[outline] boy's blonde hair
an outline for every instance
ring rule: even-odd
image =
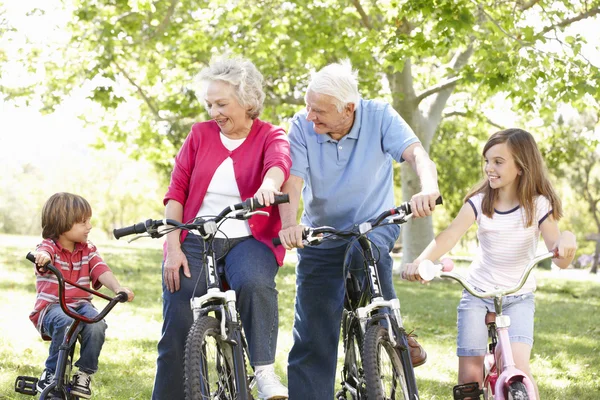
[[[42,209],[42,238],[49,239],[58,240],[59,236],[72,228],[74,224],[84,221],[91,217],[92,213],[90,204],[81,196],[65,192],[61,192],[53,195],[47,200]]]

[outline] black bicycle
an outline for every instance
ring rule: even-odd
[[[119,302],[127,302],[128,294],[122,291],[112,298],[102,293],[80,285],[64,278],[60,270],[49,262],[40,267],[35,262],[34,254],[28,253],[26,257],[29,261],[33,262],[40,273],[45,273],[49,271],[55,275],[58,281],[59,301],[62,311],[74,320],[67,330],[59,350],[58,359],[54,379],[40,394],[39,400],[53,399],[74,400],[80,399],[71,393],[72,384],[71,377],[73,358],[78,337],[75,333],[80,323],[92,324],[101,321],[114,307]],[[108,303],[96,317],[91,318],[78,314],[67,306],[65,295],[65,284],[71,285],[108,301]],[[19,393],[33,396],[37,394],[38,377],[18,376],[15,382],[15,391]]]
[[[254,211],[264,207],[256,199],[252,198],[245,201],[228,207],[212,218],[198,217],[187,223],[182,223],[171,219],[149,220],[130,226],[114,230],[113,235],[118,239],[127,235],[138,234],[155,238],[159,238],[174,230],[198,231],[204,240],[203,267],[208,289],[205,295],[191,299],[194,322],[186,338],[184,365],[184,387],[186,399],[191,400],[217,399],[221,400],[232,399],[243,400],[252,399],[251,390],[254,384],[254,377],[249,375],[246,368],[247,346],[236,305],[236,294],[234,290],[228,289],[223,285],[224,277],[217,268],[217,260],[212,243],[221,223],[228,219],[246,220],[256,214],[269,215],[263,211]],[[274,204],[286,203],[290,200],[287,195],[275,196]]]
[[[380,287],[380,281],[375,257],[367,234],[378,227],[394,224],[401,225],[413,217],[409,203],[404,203],[399,206],[381,213],[373,222],[361,223],[356,230],[340,230],[326,226],[306,229],[304,233],[304,245],[316,246],[324,240],[336,238],[351,239],[359,244],[364,256],[364,279],[360,279],[348,270],[346,274],[345,296],[342,323],[342,335],[344,354],[341,382],[341,388],[335,395],[337,400],[348,400],[370,399],[385,400],[392,399],[419,400],[417,385],[408,345],[408,335],[403,326],[399,299],[384,300]],[[276,238],[272,243],[280,245],[280,239]],[[435,204],[442,204],[441,196]]]

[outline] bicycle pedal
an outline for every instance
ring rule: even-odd
[[[454,400],[462,400],[466,399],[479,400],[481,395],[483,395],[483,390],[479,388],[479,384],[477,382],[467,383],[468,384],[457,385],[453,387],[453,396]]]
[[[17,376],[15,383],[15,390],[16,392],[28,395],[37,395],[37,390],[36,386],[39,379],[35,377],[23,376]]]

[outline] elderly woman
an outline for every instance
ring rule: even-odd
[[[220,58],[211,62],[200,74],[203,89],[201,97],[212,120],[194,124],[176,158],[169,188],[164,198],[166,218],[187,222],[197,216],[216,215],[227,206],[254,196],[263,204],[269,205],[289,175],[291,164],[288,141],[283,130],[259,119],[265,95],[262,89],[263,77],[251,62],[238,58]],[[285,249],[281,247],[275,248],[271,242],[281,228],[278,207],[270,206],[264,209],[270,213],[270,217],[256,216],[247,221],[226,220],[213,244],[224,270],[229,286],[236,291],[238,306],[249,346],[250,362],[255,370],[260,399],[287,399],[288,392],[274,372],[274,365],[278,328],[278,303],[274,278],[283,260]],[[152,398],[162,400],[183,399],[183,366],[185,339],[193,321],[189,298],[206,293],[205,281],[200,279],[203,244],[201,237],[188,233],[172,232],[167,236],[163,269],[163,322],[162,336],[158,344],[157,370]],[[197,280],[199,287],[194,290]]]

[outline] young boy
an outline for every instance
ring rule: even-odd
[[[133,300],[134,294],[130,289],[122,287],[99,255],[95,246],[86,240],[92,227],[90,221],[92,211],[88,202],[80,196],[68,193],[56,193],[48,199],[42,210],[42,231],[43,242],[38,245],[35,254],[36,265],[42,266],[49,261],[61,270],[65,279],[89,288],[91,284],[97,291],[103,284],[115,293],[124,292],[128,293],[128,301]],[[36,269],[36,285],[37,295],[34,309],[30,315],[31,320],[45,340],[51,340],[48,357],[45,363],[45,368],[36,387],[40,392],[53,381],[58,359],[59,348],[66,332],[73,320],[65,314],[60,307],[58,295],[58,283],[55,276],[51,273],[40,274]],[[82,398],[91,398],[90,376],[97,371],[99,354],[105,339],[106,322],[102,320],[94,324],[79,324],[79,331],[81,347],[79,360],[74,364],[80,369],[73,377],[71,393]],[[76,312],[90,318],[94,317],[99,313],[91,303],[92,295],[74,286],[66,285],[66,303]]]

